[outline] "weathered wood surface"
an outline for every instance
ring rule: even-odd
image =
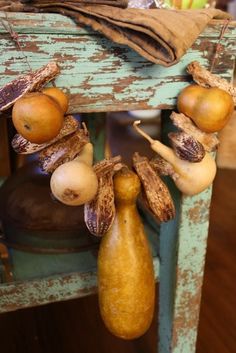
[[[160,272],[160,302],[160,315],[161,319],[160,336],[160,353],[165,352],[167,347],[170,347],[170,353],[194,352],[197,333],[203,278],[208,233],[209,213],[211,197],[211,188],[202,193],[193,197],[185,197],[181,200],[179,224],[179,228],[170,226],[171,224],[163,224],[161,232],[161,250],[164,263],[165,278],[161,278],[164,273]],[[167,334],[167,329],[171,321],[171,326],[170,335]],[[166,266],[168,262],[170,272],[167,277]],[[174,249],[175,254],[170,260],[171,253],[170,249]],[[173,283],[177,283],[175,287],[170,290],[170,283],[173,287]],[[169,280],[172,276],[172,284]],[[166,292],[168,287],[170,292]]]
[[[110,111],[115,111],[156,108],[169,108],[174,106],[179,91],[187,84],[190,79],[185,70],[188,63],[194,60],[199,60],[202,65],[210,66],[223,22],[213,20],[178,64],[168,69],[151,63],[126,46],[120,46],[108,40],[103,36],[89,29],[76,26],[70,18],[55,14],[19,14],[9,13],[8,19],[19,36],[19,40],[33,70],[55,59],[61,67],[61,74],[55,83],[60,87],[69,88],[71,100],[70,111],[75,112]],[[0,87],[20,74],[27,72],[28,67],[22,55],[0,22],[0,53],[2,61],[0,67]],[[216,64],[216,72],[223,75],[226,79],[231,79],[234,62],[235,50],[236,22],[231,22],[222,41],[222,51]],[[0,17],[4,20],[5,14],[0,12]]]
[[[19,309],[46,304],[59,301],[72,299],[74,298],[83,297],[97,292],[97,277],[96,270],[95,268],[90,271],[84,271],[65,274],[56,275],[44,278],[18,282],[0,285],[0,313],[12,311]],[[155,279],[158,281],[159,275],[159,258],[154,258]]]
[[[175,187],[172,181],[168,180],[168,184],[175,202],[176,208],[176,216],[174,220],[170,222],[161,224],[160,235],[160,263],[159,306],[159,353],[194,353],[196,341],[200,306],[202,285],[204,276],[204,267],[207,242],[212,186],[201,193],[191,197],[182,195]],[[171,113],[164,110],[163,114],[162,134],[166,144],[168,141],[167,136],[169,131],[173,131],[173,126],[172,122],[167,116]]]

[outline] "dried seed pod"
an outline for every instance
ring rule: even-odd
[[[204,158],[205,154],[205,150],[202,144],[196,140],[190,135],[184,132],[180,132],[174,133],[173,132],[168,134],[172,144],[172,146],[177,156],[181,159],[186,160],[190,162],[195,162],[193,163],[199,162]]]
[[[51,173],[59,166],[64,163],[71,161],[79,154],[85,144],[89,143],[89,135],[87,129],[83,128],[79,128],[77,131],[70,135],[62,138],[50,146],[41,151],[39,155],[39,163],[43,171]]]
[[[154,140],[145,132],[137,126],[141,121],[135,121],[133,125],[136,131],[142,136],[149,141],[151,148],[172,165],[176,175],[175,176],[174,181],[179,190],[186,195],[193,195],[197,194],[201,192],[211,185],[214,179],[216,172],[216,164],[214,158],[208,153],[206,153],[204,158],[198,163],[192,163],[185,160],[178,158],[173,149],[167,146],[158,140]]]
[[[21,154],[32,154],[40,151],[58,141],[62,138],[71,134],[77,130],[79,126],[79,122],[73,116],[69,115],[65,117],[64,121],[63,126],[59,133],[55,138],[48,142],[43,144],[38,144],[32,143],[27,140],[20,135],[21,134],[16,134],[13,139],[11,144],[15,152]]]
[[[158,175],[169,176],[171,176],[173,180],[176,180],[178,178],[178,174],[175,171],[172,165],[163,158],[162,157],[157,155],[158,156],[156,156],[150,160],[150,164],[151,166]]]
[[[188,134],[189,135],[193,136],[194,139],[200,142],[203,146],[205,150],[205,151],[210,152],[216,149],[219,143],[219,141],[217,137],[214,133],[208,133],[204,132],[197,127],[192,121],[190,118],[181,113],[180,114],[173,112],[172,112],[170,117],[176,127],[177,127],[182,131]]]
[[[233,97],[234,103],[236,106],[236,87],[235,87],[225,79],[220,77],[213,74],[208,70],[201,66],[199,62],[195,61],[192,61],[187,67],[187,72],[191,74],[193,78],[194,81],[201,86],[206,87],[217,87],[226,91]]]
[[[10,82],[0,89],[0,111],[4,111],[10,107],[20,98],[24,95],[29,92],[36,91],[56,77],[59,74],[60,70],[58,66],[55,62],[51,62],[36,71],[28,73],[30,74],[20,76],[14,80]]]
[[[148,206],[151,211],[158,220],[158,221],[163,222],[169,221],[175,217],[175,207],[172,198],[166,185],[165,184],[151,166],[147,158],[141,156],[136,152],[133,157],[133,164],[136,171],[141,181]]]
[[[96,196],[91,202],[84,204],[84,217],[86,225],[90,232],[91,233],[96,236],[101,236],[105,234],[110,228],[114,220],[115,214],[114,194],[113,185],[113,176],[115,172],[119,170],[122,166],[121,162],[121,158],[122,157],[118,156],[110,159],[105,159],[98,163],[94,165],[94,170],[97,176],[98,180],[98,191]]]

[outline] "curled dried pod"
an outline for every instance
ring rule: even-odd
[[[169,221],[175,217],[175,207],[172,198],[168,189],[165,184],[151,166],[149,160],[145,157],[141,156],[136,152],[133,157],[133,164],[142,184],[144,193],[146,199],[147,205],[150,210],[157,219],[158,221],[163,222]]]
[[[199,62],[195,61],[192,61],[187,67],[187,72],[192,75],[194,81],[198,84],[203,87],[217,87],[224,90],[229,93],[232,97],[234,101],[234,105],[236,105],[236,87],[234,86],[225,79],[216,75],[213,74],[208,70],[202,66],[201,66]]]
[[[174,133],[172,132],[168,134],[172,144],[172,146],[176,154],[180,159],[189,161],[194,163],[199,162],[204,158],[205,154],[205,150],[202,144],[198,141],[192,136],[184,132],[180,132]]]
[[[77,130],[79,126],[79,122],[71,115],[69,115],[64,118],[64,120],[62,128],[59,133],[55,138],[50,141],[46,143],[40,144],[33,143],[27,140],[22,136],[20,134],[16,134],[13,139],[11,143],[12,146],[15,152],[21,154],[32,154],[40,151],[60,140],[60,139],[71,134]]]
[[[115,214],[114,194],[113,185],[113,176],[115,172],[119,170],[122,166],[120,156],[118,156],[109,159],[105,159],[95,164],[93,168],[97,176],[98,182],[98,190],[96,195],[94,199],[90,202],[84,205],[84,217],[85,223],[91,234],[98,236],[102,236],[107,233],[111,226],[114,220]]]
[[[205,151],[210,152],[215,150],[219,144],[219,140],[216,135],[215,133],[207,133],[200,130],[193,122],[190,118],[185,115],[181,113],[172,112],[170,117],[173,123],[177,128],[186,133],[189,135],[193,136],[194,139],[200,142],[203,146],[205,150]]]
[[[4,111],[10,107],[20,98],[29,92],[37,91],[38,90],[56,77],[60,73],[60,69],[56,62],[49,62],[48,64],[35,71],[30,72],[26,75],[22,75],[10,82],[0,89],[0,111]]]
[[[158,175],[165,176],[172,176],[170,177],[174,180],[178,178],[178,174],[175,171],[172,165],[163,158],[161,156],[157,155],[150,160],[150,164],[151,166]]]
[[[89,141],[89,137],[88,130],[84,127],[82,128],[78,128],[75,132],[68,136],[62,138],[50,146],[42,150],[39,155],[39,162],[42,170],[48,173],[52,173],[56,168],[65,163],[74,160],[78,156],[82,149]]]
[[[211,185],[215,177],[216,173],[216,165],[215,161],[210,154],[206,152],[204,158],[200,162],[196,163],[192,163],[186,160],[179,159],[173,149],[165,145],[161,142],[157,140],[153,140],[148,134],[138,127],[141,121],[135,121],[133,125],[136,131],[142,136],[149,141],[151,148],[169,163],[170,163],[174,170],[173,179],[176,185],[183,194],[188,195],[193,195],[197,194],[201,192]]]

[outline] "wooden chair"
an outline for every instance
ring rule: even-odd
[[[172,67],[166,68],[152,64],[127,47],[112,43],[101,35],[87,28],[77,28],[70,18],[52,14],[21,14],[9,13],[8,18],[16,32],[32,68],[36,69],[52,60],[56,60],[61,68],[61,73],[56,81],[58,87],[69,87],[71,98],[70,112],[77,113],[123,111],[143,109],[174,109],[176,102],[176,98],[180,90],[188,84],[190,79],[186,73],[186,65],[195,59],[208,68],[212,60],[222,24],[220,21],[212,21],[179,63]],[[211,188],[194,197],[182,196],[170,182],[170,188],[176,204],[177,214],[173,221],[161,225],[159,234],[151,234],[156,278],[159,282],[160,297],[159,308],[159,353],[194,353],[195,347],[208,231],[209,211],[211,196]],[[10,248],[10,252],[13,269],[14,282],[0,282],[0,313],[85,296],[96,292],[96,258],[88,251],[77,253],[55,255],[33,254]],[[0,87],[28,69],[25,60],[0,22]],[[236,23],[231,21],[221,44],[224,50],[219,54],[215,72],[229,80],[232,76],[236,51],[235,39],[236,31]],[[101,158],[103,152],[104,131],[100,128],[94,135],[97,158]],[[97,121],[92,114],[89,129],[94,131]],[[163,113],[162,122],[164,134],[168,121]],[[4,14],[0,13],[1,18],[5,18]]]

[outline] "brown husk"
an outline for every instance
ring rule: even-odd
[[[187,69],[188,73],[192,75],[194,81],[201,86],[206,87],[217,87],[226,91],[232,96],[234,103],[235,106],[236,104],[236,87],[235,87],[230,83],[226,80],[220,77],[213,74],[208,70],[200,65],[200,63],[196,61],[192,61],[187,67]]]
[[[17,77],[16,79],[8,83],[0,89],[0,112],[5,110],[12,106],[17,100],[27,93],[34,91],[37,91],[45,85],[56,77],[60,72],[59,66],[55,62],[51,62],[39,69],[28,74]]]
[[[175,207],[171,196],[168,188],[151,166],[151,165],[147,158],[141,156],[136,152],[133,157],[133,164],[142,184],[144,194],[147,201],[147,204],[150,210],[157,219],[158,221],[163,222],[169,221],[175,217]]]

